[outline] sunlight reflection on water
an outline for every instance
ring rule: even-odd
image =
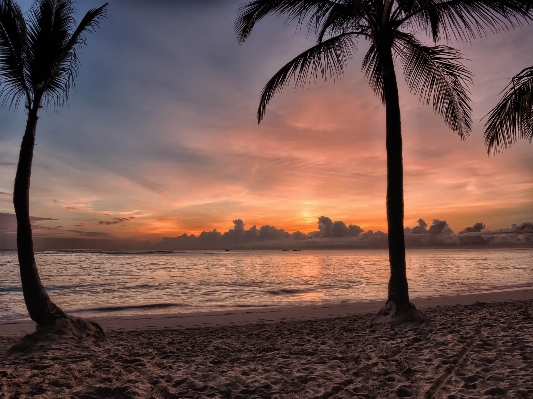
[[[194,251],[183,253],[158,253],[152,254],[81,252],[45,252],[35,254],[43,283],[53,300],[70,313],[85,316],[200,311],[245,307],[291,305],[384,299],[386,295],[389,270],[387,250],[339,250],[294,252],[270,251]],[[407,251],[408,276],[411,297],[419,297],[509,289],[533,286],[533,249],[463,250],[420,250]],[[21,291],[16,252],[1,252],[0,262],[3,278],[0,282],[0,320],[28,318]]]

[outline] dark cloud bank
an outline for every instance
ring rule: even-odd
[[[291,233],[273,226],[266,225],[259,228],[255,225],[247,229],[241,219],[233,220],[234,228],[222,233],[215,230],[202,233],[198,236],[184,234],[177,237],[165,237],[162,241],[155,243],[145,242],[141,249],[156,250],[228,249],[344,249],[387,248],[387,234],[380,231],[364,230],[356,225],[348,225],[342,221],[332,221],[329,217],[321,216],[318,220],[317,226],[318,230],[307,234],[298,231]],[[527,222],[503,230],[487,231],[483,223],[477,223],[456,234],[451,230],[446,221],[434,219],[430,227],[423,219],[419,219],[417,226],[405,228],[406,248],[446,247],[469,247],[473,246],[500,247],[533,247],[533,223]]]
[[[246,227],[242,219],[233,220],[234,227],[223,233],[216,231],[205,231],[198,235],[186,234],[176,237],[165,237],[161,241],[153,243],[147,241],[143,243],[117,239],[107,233],[78,230],[65,230],[71,237],[53,237],[45,235],[50,229],[59,232],[62,226],[46,227],[39,224],[46,221],[52,224],[56,219],[31,217],[34,234],[35,250],[78,249],[130,250],[209,250],[242,249],[360,249],[387,248],[387,234],[380,231],[364,230],[358,225],[333,220],[325,216],[320,216],[317,222],[317,230],[306,234],[299,231],[291,233],[270,225]],[[487,230],[485,224],[480,222],[465,228],[456,234],[451,230],[446,221],[434,219],[430,225],[420,218],[417,226],[405,227],[405,240],[407,248],[418,248],[439,247],[446,248],[469,247],[490,247],[494,248],[519,247],[533,247],[533,223],[527,222],[500,230]],[[0,213],[0,249],[16,249],[16,222],[14,214]],[[118,223],[120,219],[116,218],[109,222],[98,222],[107,225]]]

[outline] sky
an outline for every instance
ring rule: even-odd
[[[262,87],[285,63],[314,44],[314,36],[298,26],[273,17],[262,20],[245,43],[239,46],[232,28],[242,1],[110,0],[108,15],[97,32],[90,34],[80,57],[80,74],[67,106],[58,110],[42,109],[37,130],[30,197],[34,236],[48,238],[119,239],[125,242],[159,241],[163,238],[233,228],[235,219],[243,220],[246,229],[267,224],[289,232],[316,232],[318,218],[324,216],[369,230],[386,232],[385,194],[386,190],[385,109],[363,78],[360,64],[369,44],[362,40],[342,79],[295,89],[290,85],[269,103],[264,121],[258,126],[256,112]],[[463,141],[428,107],[409,92],[397,67],[404,143],[405,226],[417,226],[417,219],[445,221],[454,232],[481,222],[494,231],[533,220],[533,146],[524,140],[499,154],[488,156],[483,139],[483,118],[498,101],[500,93],[518,71],[533,64],[533,25],[464,43],[448,43],[464,52],[466,65],[475,75],[471,93],[474,125],[470,137]],[[12,188],[26,116],[23,107],[15,109],[0,108],[0,240],[11,240],[14,234]],[[103,2],[86,0],[76,3],[81,14]],[[18,1],[26,11],[32,1]]]

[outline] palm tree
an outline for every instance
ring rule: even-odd
[[[57,319],[67,319],[66,314],[51,301],[41,282],[35,260],[33,246],[29,207],[29,193],[32,162],[39,109],[53,104],[57,109],[68,100],[69,90],[73,85],[79,68],[78,52],[85,43],[87,33],[95,30],[105,15],[107,4],[87,12],[80,23],[76,25],[72,0],[39,0],[31,8],[25,21],[19,6],[12,0],[0,0],[0,95],[3,105],[17,106],[23,98],[28,115],[25,132],[22,141],[14,186],[13,200],[17,222],[17,248],[24,299],[31,318],[39,325],[53,325]]]
[[[320,76],[325,79],[341,75],[348,61],[357,50],[356,39],[365,39],[371,44],[363,60],[363,71],[370,85],[386,107],[387,190],[386,203],[388,225],[389,258],[391,274],[388,286],[388,300],[378,319],[395,323],[405,320],[419,320],[421,317],[409,300],[405,258],[402,143],[400,109],[395,67],[395,59],[401,63],[408,88],[426,104],[431,104],[435,112],[443,118],[445,123],[463,139],[468,136],[472,123],[467,84],[472,82],[472,75],[461,63],[461,53],[449,46],[426,46],[417,39],[416,34],[425,33],[436,43],[442,39],[471,40],[490,32],[497,32],[520,24],[522,19],[528,16],[526,8],[529,0],[252,0],[241,6],[234,26],[240,44],[248,38],[256,23],[267,15],[286,16],[288,22],[307,23],[309,29],[317,35],[317,44],[299,55],[279,70],[265,86],[261,94],[257,116],[259,124],[265,115],[266,106],[275,94],[293,80],[298,87]]]
[[[507,87],[503,97],[497,105],[488,115],[484,136],[488,152],[498,152],[503,149],[507,148],[519,138],[533,141],[533,66],[522,70],[520,73],[513,77],[511,82]]]

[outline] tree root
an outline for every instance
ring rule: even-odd
[[[419,325],[428,321],[425,315],[420,311],[416,309],[415,305],[410,302],[397,305],[394,301],[387,301],[385,305],[378,313],[371,323],[374,326],[385,326],[396,327],[403,324],[412,324]]]
[[[107,336],[101,326],[94,322],[81,318],[71,316],[67,316],[56,319],[52,325],[37,325],[34,333],[26,335],[23,340],[10,348],[9,352],[25,352],[30,351],[36,347],[51,344],[60,344],[65,341],[101,341]]]

